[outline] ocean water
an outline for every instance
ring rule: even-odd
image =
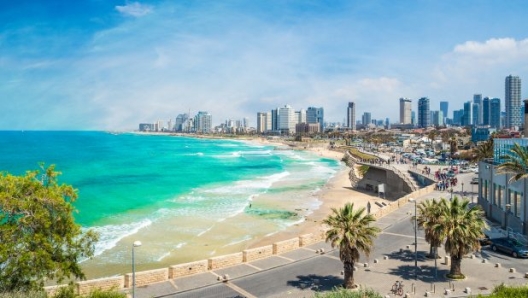
[[[264,237],[298,223],[321,203],[316,194],[341,166],[338,161],[322,158],[310,152],[277,149],[252,142],[127,133],[83,132],[8,131],[0,133],[0,170],[19,175],[39,167],[38,163],[55,164],[58,171],[63,172],[58,181],[73,185],[78,191],[76,221],[86,229],[92,228],[101,233],[101,239],[96,246],[96,257],[85,262],[89,272],[93,276],[123,273],[130,262],[130,249],[132,241],[139,240],[144,243],[137,254],[137,262],[145,268],[155,268],[165,264],[178,263],[240,250],[259,237]]]

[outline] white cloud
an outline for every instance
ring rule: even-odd
[[[126,5],[122,6],[116,6],[115,9],[124,15],[127,15],[136,17],[140,17],[145,15],[151,12],[152,11],[152,7],[150,6],[141,4],[137,2],[133,2],[131,3],[127,3]]]

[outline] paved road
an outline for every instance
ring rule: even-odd
[[[468,277],[463,281],[451,282],[444,276],[449,270],[443,259],[435,261],[425,257],[429,248],[423,237],[423,232],[418,230],[418,267],[415,267],[414,230],[411,217],[414,213],[414,204],[410,203],[380,219],[377,224],[383,231],[375,242],[375,249],[369,258],[362,257],[358,264],[355,274],[356,283],[390,296],[391,285],[397,280],[403,280],[405,292],[415,292],[414,297],[423,297],[426,291],[436,290],[432,297],[444,297],[445,289],[455,289],[447,297],[457,297],[467,295],[464,291],[468,286],[473,293],[489,293],[493,286],[501,283],[514,284],[525,283],[524,273],[528,271],[528,260],[514,259],[486,248],[472,258],[463,259],[462,270]],[[136,297],[274,297],[313,297],[316,292],[329,290],[343,283],[342,267],[337,250],[333,250],[328,244],[322,242],[304,248],[262,260],[139,288]],[[449,197],[450,193],[436,191],[416,199],[419,202],[428,198]],[[474,174],[461,174],[458,179],[467,187]],[[219,282],[216,277],[229,274],[230,282]],[[461,192],[461,182],[455,189],[455,195]],[[322,248],[325,254],[315,253]],[[440,254],[445,255],[444,250],[440,248]],[[516,272],[509,272],[509,268],[514,268]],[[495,267],[495,263],[500,263],[500,267]]]

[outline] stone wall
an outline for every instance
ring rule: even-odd
[[[269,246],[265,246],[252,249],[248,249],[243,251],[243,262],[249,262],[260,259],[268,257],[273,255],[273,245],[267,245]]]
[[[210,270],[214,270],[229,267],[240,264],[243,262],[243,254],[244,253],[241,252],[237,253],[221,256],[216,257],[208,259],[208,269]]]
[[[299,246],[302,247],[310,245],[324,240],[323,234],[321,233],[309,233],[311,234],[306,234],[299,236]]]
[[[175,265],[169,267],[169,279],[173,279],[181,277],[200,273],[207,272],[208,270],[208,260],[200,260],[202,261],[198,261],[181,264]]]
[[[299,238],[297,237],[298,238],[294,238],[287,240],[277,242],[273,244],[273,254],[280,254],[297,249],[298,247],[299,249]]]
[[[124,281],[123,276],[118,276],[116,277],[111,277],[85,281],[77,282],[76,287],[77,292],[81,295],[89,294],[95,290],[103,290],[103,291],[115,289],[116,290],[122,289],[124,286]]]
[[[160,282],[168,280],[168,276],[169,268],[163,268],[161,269],[157,269],[153,270],[136,272],[135,277],[136,287],[142,286],[146,285]],[[132,288],[132,272],[125,275],[124,288]]]

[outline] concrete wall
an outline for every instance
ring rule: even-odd
[[[181,277],[200,273],[207,272],[208,270],[208,260],[200,260],[202,261],[198,261],[181,264],[175,265],[169,267],[169,279],[173,279]]]
[[[320,233],[309,233],[311,234],[306,234],[299,236],[299,246],[302,247],[310,245],[324,240],[324,234]]]

